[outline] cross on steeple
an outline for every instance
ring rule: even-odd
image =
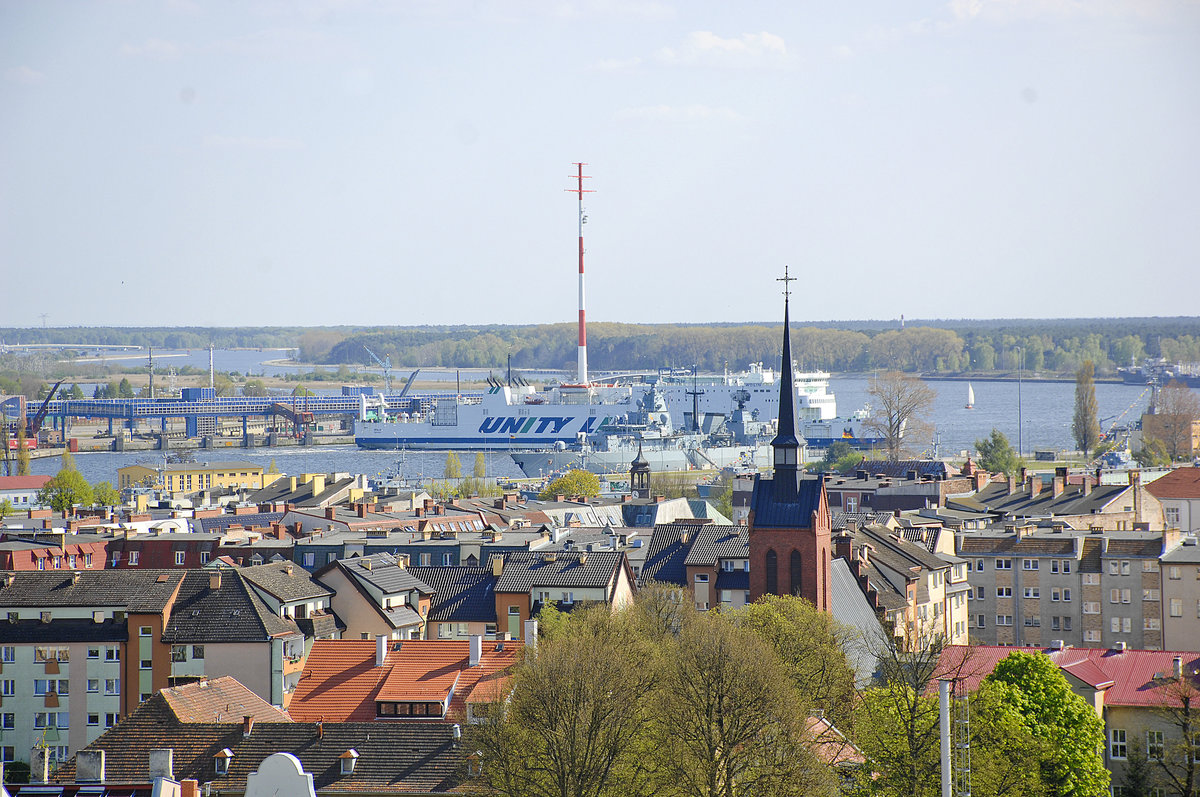
[[[785,297],[785,304],[790,296],[790,286],[787,284],[798,279],[789,276],[788,267],[785,263],[785,276],[781,278],[776,278],[776,281],[784,282],[784,289],[782,292]]]

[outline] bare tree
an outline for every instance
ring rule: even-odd
[[[1196,680],[1196,671],[1160,678],[1160,701],[1154,712],[1168,729],[1159,737],[1147,737],[1148,754],[1156,764],[1158,782],[1166,785],[1170,793],[1186,796],[1194,795],[1200,784],[1200,754],[1200,692]]]
[[[872,414],[866,425],[884,439],[889,461],[899,461],[906,440],[926,441],[933,427],[928,418],[937,393],[918,378],[896,371],[889,371],[876,378],[868,392],[872,397]]]
[[[1154,436],[1161,440],[1165,444],[1168,455],[1173,461],[1193,455],[1194,423],[1200,419],[1200,398],[1185,384],[1173,380],[1158,392],[1153,419],[1150,424],[1155,432]]]

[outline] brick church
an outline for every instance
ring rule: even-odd
[[[750,597],[753,601],[766,594],[796,595],[811,601],[818,610],[830,612],[831,517],[823,478],[804,474],[802,467],[804,440],[797,434],[790,339],[787,284],[792,280],[785,274],[785,317],[780,389],[778,432],[773,441],[773,473],[771,478],[757,477],[752,492],[749,517]]]

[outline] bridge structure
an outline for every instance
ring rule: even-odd
[[[168,419],[184,419],[187,437],[197,436],[200,418],[242,418],[244,435],[249,418],[281,416],[292,422],[323,416],[358,415],[361,404],[359,395],[319,395],[315,396],[218,397],[208,398],[61,399],[49,401],[46,410],[46,420],[56,428],[64,428],[68,419],[93,418],[108,419],[110,430],[118,422],[131,430],[138,421],[161,421],[164,428]],[[456,394],[438,393],[383,394],[383,399],[390,412],[431,412],[435,399]],[[482,397],[482,393],[462,393],[463,398]]]

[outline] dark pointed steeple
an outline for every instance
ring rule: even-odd
[[[630,477],[631,494],[633,498],[650,498],[649,480],[650,476],[650,464],[644,456],[641,443],[639,441],[639,448],[636,458],[631,462]]]
[[[789,311],[790,290],[788,284],[795,279],[790,277],[785,265],[785,277],[778,280],[784,282],[785,308],[783,349],[779,380],[780,390],[778,424],[777,434],[771,443],[774,454],[773,494],[778,499],[785,499],[797,494],[800,475],[800,456],[804,442],[797,433],[794,394],[794,383],[790,342]]]

